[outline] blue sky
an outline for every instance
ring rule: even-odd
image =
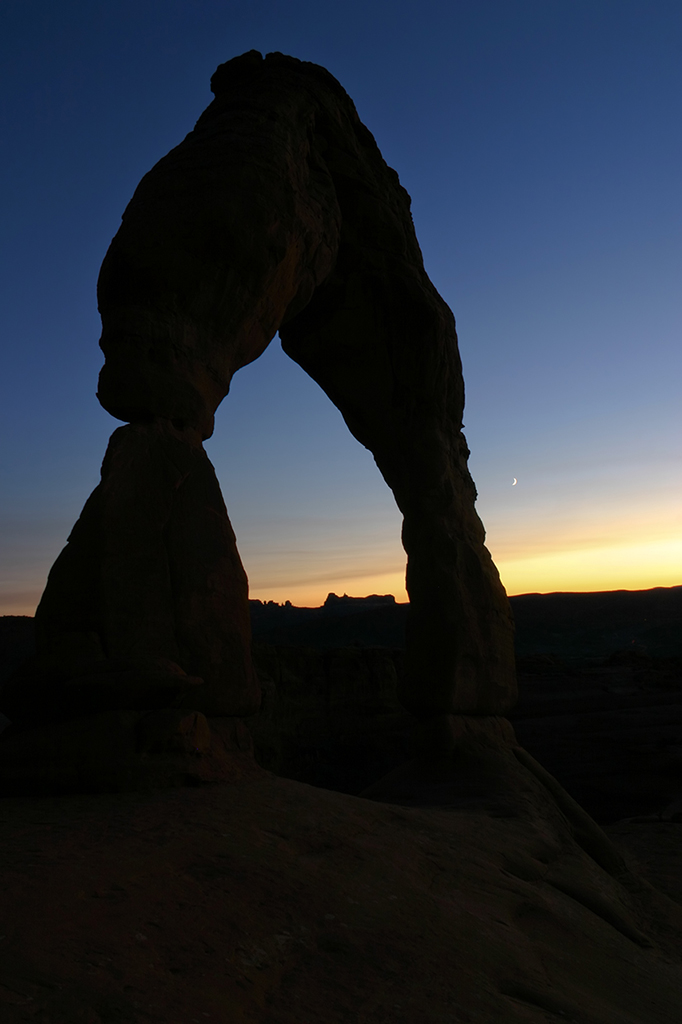
[[[0,8],[1,260],[3,299],[0,309],[0,613],[32,613],[51,565],[97,478],[107,438],[117,424],[95,401],[101,358],[95,288],[100,263],[139,178],[187,133],[210,100],[209,79],[217,64],[249,49],[277,50],[324,65],[340,80],[413,199],[414,220],[428,272],[456,315],[467,388],[466,430],[488,543],[510,593],[682,584],[681,234],[682,6],[677,0],[466,0],[462,2],[215,2],[211,0],[5,0]],[[254,596],[317,605],[328,593],[392,592],[404,600],[399,514],[368,453],[352,439],[327,397],[281,352],[277,339],[262,358],[237,374],[206,449],[217,468]]]

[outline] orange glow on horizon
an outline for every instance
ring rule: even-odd
[[[508,594],[512,596],[529,593],[586,592],[621,590],[641,590],[682,585],[682,540],[677,538],[659,539],[642,542],[538,552],[522,557],[493,557]],[[330,592],[338,595],[365,596],[372,594],[392,594],[399,603],[406,602],[404,566],[388,565],[386,571],[342,572],[337,563],[329,566],[308,564],[306,576],[295,579],[281,569],[268,580],[264,565],[251,574],[250,598],[281,603],[288,601],[299,607],[320,607]],[[0,615],[33,615],[44,586],[42,582],[34,586],[0,592]]]
[[[352,596],[368,596],[372,594],[393,595],[399,603],[407,602],[408,598],[405,588],[405,574],[403,570],[367,576],[331,577],[327,579],[289,585],[283,584],[273,587],[250,587],[250,598],[265,601],[275,601],[281,604],[288,600],[293,605],[301,607],[320,607],[330,592],[341,596],[345,594]]]
[[[500,558],[496,563],[507,592],[511,596],[529,593],[576,592],[594,592],[616,590],[641,590],[682,585],[682,541],[675,538],[641,543],[544,552],[520,558]],[[290,584],[284,582],[275,586],[251,587],[250,598],[283,603],[287,600],[300,607],[319,607],[330,593],[364,596],[371,594],[393,594],[399,604],[408,600],[404,584],[404,570],[361,576],[336,576]]]
[[[497,565],[509,596],[525,593],[571,592],[588,592],[618,590],[643,590],[658,587],[669,587],[682,585],[682,539],[672,539],[550,552],[523,558],[499,559]]]

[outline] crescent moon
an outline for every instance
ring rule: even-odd
[[[516,486],[517,484],[517,478],[513,478],[513,481],[512,486]]]

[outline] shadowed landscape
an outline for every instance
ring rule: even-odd
[[[604,893],[599,904],[576,882],[582,872],[557,856],[536,826],[489,806],[477,811],[469,778],[469,804],[447,810],[383,805],[351,796],[411,755],[414,723],[396,699],[396,681],[403,668],[404,607],[387,598],[329,598],[321,610],[251,602],[255,657],[263,691],[263,710],[249,721],[257,755],[233,754],[229,784],[81,797],[4,798],[0,837],[3,865],[3,938],[0,942],[0,1005],[6,1022],[180,1024],[190,1019],[295,1024],[303,1020],[526,1022],[569,1019],[607,1024],[675,1020],[678,995],[665,993],[670,982],[654,969],[657,998],[651,1000],[651,960],[637,961],[650,941],[670,966],[679,964],[681,947],[682,705],[680,618],[682,588],[635,593],[531,595],[511,600],[516,618],[520,700],[511,717],[518,739],[599,822],[625,861],[616,872],[648,940],[636,936]],[[0,617],[0,683],[35,651],[33,618]],[[591,977],[581,959],[581,943],[590,945]]]
[[[651,591],[517,596],[509,599],[515,619],[519,701],[509,716],[520,741],[600,823],[640,815],[662,815],[666,820],[682,814],[682,588],[657,588]],[[323,607],[314,610],[251,601],[256,659],[267,682],[265,707],[283,688],[295,703],[304,687],[319,700],[316,724],[309,718],[310,735],[302,742],[305,714],[290,737],[290,763],[282,752],[272,766],[296,778],[353,792],[408,754],[411,723],[396,701],[396,681],[403,667],[404,631],[407,609],[389,597],[341,598],[331,594]],[[342,708],[349,695],[343,695],[335,708],[336,677],[353,677],[365,692],[357,695],[354,712],[360,720],[375,699],[378,709],[365,754],[357,734],[343,742],[331,731],[321,740],[320,721],[327,720],[339,735],[348,730]],[[390,705],[396,720],[392,726],[382,716]],[[287,743],[280,732],[277,743]]]
[[[527,595],[509,602],[485,543],[462,425],[464,390],[454,316],[425,272],[406,193],[340,84],[322,66],[252,50],[219,66],[210,83],[215,98],[187,137],[143,176],[101,268],[98,290],[104,356],[97,398],[123,424],[110,438],[100,477],[51,572],[35,616],[2,619],[0,771],[3,933],[0,939],[0,1004],[7,1024],[183,1024],[208,1019],[255,1024],[574,1021],[580,1024],[670,1024],[682,1004],[679,843],[682,752],[679,624],[682,588],[631,593]],[[409,606],[378,594],[364,599],[332,596],[317,610],[248,601],[248,583],[215,471],[203,447],[234,372],[260,356],[277,331],[288,354],[327,392],[354,436],[370,450],[402,514]]]
[[[350,795],[411,755],[413,724],[394,696],[404,652],[381,642],[399,637],[404,608],[387,599],[331,599],[324,610],[253,604],[254,654],[263,689],[263,709],[248,723],[255,740],[256,764],[247,750],[232,758],[228,784],[125,793],[4,799],[0,836],[3,865],[3,937],[0,947],[0,1005],[7,1024],[31,1021],[182,1024],[194,1020],[282,1022],[511,1022],[582,1021],[599,1024],[673,1022],[679,1003],[674,980],[681,953],[682,705],[679,653],[608,652],[609,636],[630,634],[617,614],[624,601],[648,610],[646,630],[675,624],[665,616],[679,607],[680,589],[637,594],[551,595],[511,600],[526,609],[518,630],[520,702],[511,718],[519,740],[603,826],[623,861],[600,879],[598,900],[586,885],[592,859],[555,840],[557,824],[541,826],[510,806],[519,793],[477,793],[475,765],[464,771],[466,798],[446,809],[377,803]],[[0,619],[3,675],[34,651],[33,619],[7,616]],[[304,646],[287,642],[287,619],[297,640],[306,619],[319,630]],[[589,632],[587,647],[566,645],[569,630]],[[354,646],[335,646],[345,629]],[[569,625],[562,616],[566,603],[575,611]],[[569,661],[552,649],[557,637]]]
[[[642,816],[682,822],[682,591],[681,587],[635,592],[529,595],[509,599],[515,616],[519,701],[509,716],[519,740],[597,821],[606,823]],[[321,608],[298,608],[288,604],[250,602],[254,657],[264,695],[260,713],[248,720],[261,765],[287,778],[355,794],[409,757],[414,721],[397,700],[398,679],[404,668],[404,635],[407,607],[388,596],[353,598],[330,595]],[[0,617],[0,683],[35,652],[34,626],[31,617]]]
[[[582,593],[529,594],[509,598],[515,621],[515,646],[517,658],[544,656],[570,662],[621,655],[627,652],[653,658],[682,657],[682,587],[661,588],[649,590]],[[330,594],[321,608],[297,608],[288,603],[250,601],[253,637],[256,641],[314,647],[322,649],[335,646],[404,647],[407,604],[398,604],[393,597],[377,595],[364,598],[352,598]]]

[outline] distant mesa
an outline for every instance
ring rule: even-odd
[[[346,594],[339,596],[334,593],[329,593],[322,607],[337,610],[344,607],[367,607],[371,605],[377,605],[396,604],[395,595],[369,595],[365,597],[351,597]],[[288,607],[294,607],[291,601],[287,600],[282,603],[271,600],[264,601],[251,598],[250,602],[251,606]]]
[[[345,607],[350,607],[357,608],[382,605],[393,605],[397,603],[394,595],[378,595],[374,594],[366,597],[349,597],[348,595],[338,596],[334,593],[329,593],[324,603],[324,607],[334,608]]]
[[[409,603],[398,604],[393,595],[372,595],[365,597],[338,596],[332,593],[328,595],[323,605],[316,608],[295,607],[289,602],[283,605],[270,602],[250,601],[251,624],[254,640],[261,643],[281,644],[326,649],[337,647],[370,647],[405,648],[405,625],[409,611]]]

